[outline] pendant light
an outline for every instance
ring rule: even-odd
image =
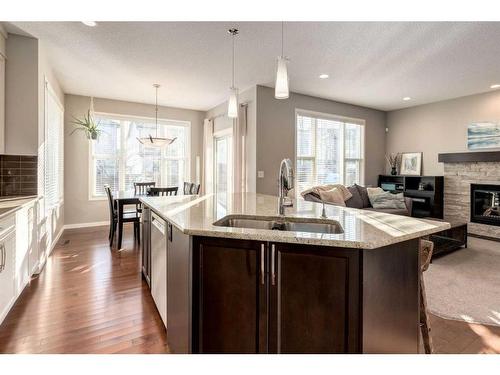
[[[275,99],[289,99],[289,83],[287,69],[287,64],[288,60],[284,55],[284,22],[282,22],[281,27],[281,54],[277,60],[276,78],[275,89]]]
[[[234,82],[235,72],[235,38],[239,31],[236,28],[228,29],[228,33],[232,36],[232,84],[230,88],[229,98],[228,103],[228,112],[227,114],[229,118],[238,118],[238,90],[235,86]]]
[[[155,115],[156,135],[154,138],[151,134],[146,137],[138,137],[137,140],[142,144],[147,147],[151,147],[160,148],[164,147],[170,144],[176,140],[176,138],[172,138],[158,137],[158,90],[160,86],[159,84],[154,84],[153,86],[155,89]]]

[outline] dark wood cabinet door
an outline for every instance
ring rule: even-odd
[[[341,249],[310,246],[306,247],[297,245],[276,243],[269,246],[270,281],[270,290],[269,351],[275,353],[351,353],[360,351],[359,326],[359,253],[353,249],[348,251]]]
[[[194,282],[196,287],[195,292],[195,305],[193,311],[198,312],[197,323],[195,339],[198,345],[194,350],[201,353],[261,353],[267,351],[267,303],[265,263],[266,248],[264,243],[249,241],[208,238],[196,238],[194,242],[194,263],[198,270]]]

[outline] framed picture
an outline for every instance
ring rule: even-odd
[[[413,152],[411,153],[402,153],[401,156],[400,175],[421,175],[422,159],[422,152]]]
[[[493,122],[476,122],[468,125],[467,130],[467,148],[470,150],[480,149],[495,148],[500,148],[500,124]]]

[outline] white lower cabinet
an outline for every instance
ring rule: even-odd
[[[12,306],[25,287],[29,282],[34,270],[38,264],[36,216],[36,209],[37,201],[33,200],[0,220],[0,324],[1,324]]]
[[[11,307],[12,306],[16,296],[15,285],[15,247],[16,243],[15,220],[2,220],[0,223],[0,323],[2,322]]]

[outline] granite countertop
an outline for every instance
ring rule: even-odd
[[[332,234],[301,232],[275,231],[270,230],[214,226],[213,223],[228,215],[235,216],[241,215],[262,216],[277,216],[278,197],[252,193],[236,193],[224,197],[211,194],[202,196],[140,197],[141,201],[164,219],[168,221],[178,229],[188,235],[296,243],[352,248],[372,249],[420,237],[451,228],[447,222],[434,221],[350,208],[326,205],[326,212],[329,220],[337,220],[345,231],[340,234]],[[309,202],[300,198],[295,200],[293,207],[286,207],[286,217],[303,218],[320,218],[322,205],[317,203]]]
[[[0,197],[0,219],[7,216],[21,208],[27,204],[28,204],[39,198],[36,196],[23,196],[21,197]]]

